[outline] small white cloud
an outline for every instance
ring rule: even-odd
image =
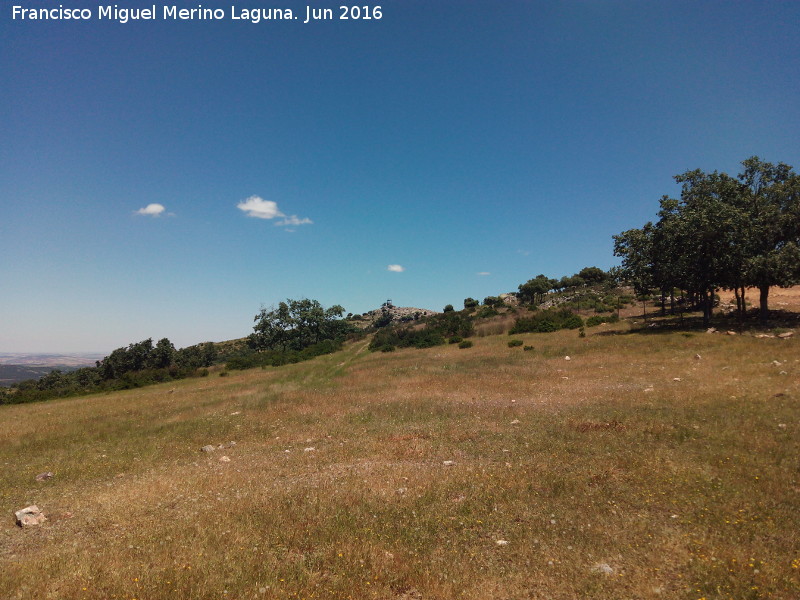
[[[243,211],[250,217],[265,219],[271,219],[277,217],[281,217],[285,216],[279,210],[276,202],[262,199],[261,197],[254,195],[237,204],[237,208]]]
[[[397,264],[392,264],[387,266],[387,270],[391,272],[402,272],[406,269],[402,266]]]
[[[290,216],[286,217],[282,220],[275,223],[276,226],[296,226],[308,224],[314,224],[309,218],[298,218],[295,214]]]
[[[288,216],[280,211],[276,202],[267,200],[254,195],[237,204],[237,208],[243,211],[250,217],[265,219],[272,219],[278,217],[282,217],[282,219],[275,222],[275,225],[284,227],[304,225],[314,223],[308,218],[301,218],[295,215]]]
[[[480,276],[488,276],[492,274],[489,272],[478,272],[477,275]]]
[[[156,217],[161,215],[165,211],[165,207],[163,205],[156,203],[151,203],[135,212],[135,214],[140,215],[152,216]]]

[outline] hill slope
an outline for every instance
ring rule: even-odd
[[[591,329],[583,340],[573,331],[517,336],[535,350],[507,347],[508,336],[479,337],[468,351],[451,346],[370,354],[364,340],[336,354],[285,367],[244,371],[112,394],[0,408],[0,462],[14,467],[1,470],[0,597],[47,598],[445,598],[605,598],[796,597],[799,591],[796,457],[800,451],[798,341],[684,333],[627,334],[623,325]],[[39,529],[21,530],[9,515],[34,502],[50,519]],[[48,470],[55,476],[37,483],[33,476]]]

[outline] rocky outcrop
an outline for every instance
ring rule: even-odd
[[[47,518],[36,505],[31,505],[15,512],[16,522],[21,527],[37,526],[42,524]]]

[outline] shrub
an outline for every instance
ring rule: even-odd
[[[508,347],[511,348],[521,346],[523,345],[523,341],[518,339],[513,339],[515,340],[510,340],[508,343]]]
[[[533,332],[552,332],[561,329],[576,329],[584,325],[582,318],[566,308],[559,309],[549,309],[544,311],[540,311],[531,316],[517,319],[514,326],[509,333],[514,334]]]
[[[461,342],[460,342],[458,347],[461,349],[464,349],[473,347],[473,342],[469,340],[465,340]]]
[[[458,336],[452,336],[448,341],[449,344],[454,344],[459,343],[463,341],[463,338],[462,338]]]
[[[229,372],[227,371],[222,371],[219,373],[219,377],[225,377],[229,376]]]
[[[522,349],[525,351],[533,351],[535,347],[527,345]]]
[[[586,321],[585,325],[589,327],[593,327],[601,324],[602,323],[615,323],[619,321],[619,316],[615,313],[608,316],[604,316],[596,315],[589,317]]]

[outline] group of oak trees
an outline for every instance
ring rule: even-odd
[[[735,178],[723,172],[706,173],[698,169],[674,177],[682,186],[680,199],[662,196],[657,221],[646,223],[641,229],[631,229],[614,236],[614,254],[622,258],[622,275],[641,295],[655,289],[674,298],[674,290],[683,290],[701,306],[705,325],[709,324],[716,289],[734,290],[740,316],[745,316],[745,288],[752,287],[759,289],[760,303],[759,317],[763,323],[768,318],[768,295],[771,286],[787,287],[800,282],[800,178],[789,165],[768,163],[754,156],[742,162],[743,171]]]

